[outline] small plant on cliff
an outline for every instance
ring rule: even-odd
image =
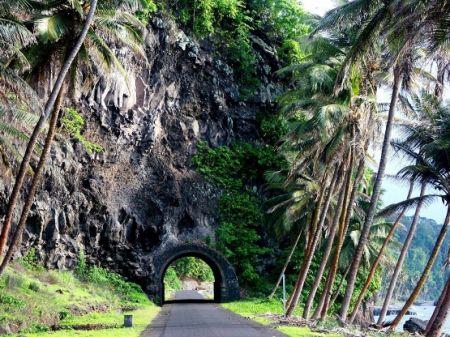
[[[36,250],[35,248],[31,248],[27,253],[27,254],[20,259],[19,262],[22,266],[30,270],[37,271],[42,271],[45,269],[44,268],[40,262],[36,254]]]
[[[76,140],[80,142],[88,152],[89,154],[96,153],[100,153],[104,151],[103,147],[87,140],[82,134],[81,131],[85,124],[84,118],[73,108],[67,108],[64,115],[61,120],[62,124],[67,132]]]

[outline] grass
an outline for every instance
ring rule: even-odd
[[[126,329],[126,336],[137,336],[142,332],[159,310],[147,297],[137,285],[128,282],[118,275],[100,268],[86,266],[82,277],[69,271],[47,270],[25,259],[11,265],[0,279],[0,330],[4,329],[18,334],[10,336],[84,336],[123,336]],[[120,328],[94,331],[81,331],[69,330],[74,326],[81,326],[91,324],[100,324],[120,327],[123,323],[123,316],[126,311],[132,311],[135,328],[125,329]],[[58,326],[65,329],[50,333],[52,326]]]
[[[284,326],[280,326],[282,327],[277,327],[278,330],[284,333],[288,336],[293,337],[317,337],[321,336],[334,337],[338,337],[342,335],[338,334],[332,334],[334,333],[325,334],[312,331],[307,327],[302,327]]]
[[[31,333],[25,334],[21,334],[21,336],[32,337],[124,337],[138,337],[146,328],[155,317],[159,311],[159,307],[153,305],[149,305],[144,308],[133,311],[128,313],[133,314],[133,328],[116,328],[86,331],[74,330],[63,330],[52,332]],[[92,313],[85,316],[67,320],[63,323],[68,325],[97,324],[114,324],[121,325],[123,322],[123,315],[125,314],[118,311],[113,312],[105,313]]]
[[[261,324],[266,325],[273,323],[273,320],[269,317],[263,315],[274,314],[282,315],[283,311],[282,303],[278,300],[258,299],[246,299],[230,303],[226,303],[222,305],[225,308],[242,316],[247,317]],[[275,328],[290,337],[317,337],[319,336],[336,337],[342,336],[339,334],[325,334],[312,331],[310,328],[306,327],[284,326],[279,326]],[[295,309],[294,315],[300,315],[301,313],[299,309]]]

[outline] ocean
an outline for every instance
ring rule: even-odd
[[[429,305],[422,305],[420,306],[412,306],[412,309],[418,314],[413,316],[409,315],[405,315],[401,322],[398,326],[396,330],[400,332],[403,331],[403,324],[411,317],[415,317],[424,320],[429,320],[432,315],[435,308],[435,306]],[[449,334],[450,334],[450,315],[449,315],[444,325],[442,333],[443,332]],[[395,317],[397,315],[390,315],[386,316],[386,321],[392,321]],[[375,322],[377,321],[378,317],[379,316],[375,316]]]

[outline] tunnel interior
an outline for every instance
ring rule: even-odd
[[[222,273],[217,263],[203,254],[188,252],[176,256],[167,262],[166,266],[163,272],[161,285],[162,291],[161,295],[162,297],[162,303],[187,302],[221,302],[221,287],[223,280]],[[169,268],[187,257],[192,257],[201,260],[209,267],[213,275],[213,281],[209,282],[205,282],[205,284],[212,283],[212,296],[203,295],[200,299],[202,291],[197,289],[187,289],[183,288],[180,292],[180,297],[170,298],[166,289],[166,277]],[[194,292],[199,294],[194,296]]]

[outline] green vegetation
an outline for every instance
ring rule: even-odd
[[[189,256],[178,259],[172,263],[171,267],[176,271],[177,275],[181,278],[191,278],[197,280],[201,282],[214,282],[214,275],[211,269],[208,264],[201,259],[195,257]]]
[[[256,269],[262,256],[270,251],[262,242],[261,237],[265,216],[263,208],[264,196],[254,188],[264,182],[264,174],[268,169],[281,168],[284,164],[284,160],[277,154],[272,146],[256,146],[248,143],[238,142],[229,147],[210,148],[205,142],[200,142],[197,147],[198,151],[193,159],[198,171],[204,175],[208,180],[220,187],[223,191],[219,200],[219,223],[215,245],[230,261],[235,267],[242,285],[254,287],[260,284],[262,280]]]
[[[283,309],[282,304],[279,300],[253,299],[247,299],[231,303],[222,304],[223,307],[242,316],[247,317],[263,325],[277,325],[272,315],[283,315]],[[312,331],[309,327],[304,327],[276,326],[276,329],[291,337],[295,337],[304,336],[308,337],[319,336],[325,336],[336,337],[341,336],[340,334],[328,333],[325,334]],[[295,314],[300,314],[297,310]]]
[[[126,331],[137,337],[149,323],[158,310],[137,285],[125,281],[121,276],[98,267],[87,267],[82,261],[79,266],[84,264],[84,268],[77,268],[76,273],[54,270],[48,271],[38,264],[34,250],[28,254],[17,263],[12,265],[0,279],[0,326],[7,327],[12,331],[19,330],[23,336],[49,336],[57,333],[51,331],[52,327],[58,327],[64,331],[58,332],[58,336],[115,336],[123,333],[122,326],[124,313],[129,312],[133,313],[136,326],[132,329]],[[94,325],[104,329],[97,331],[72,331],[73,328],[81,329],[88,325]]]
[[[275,48],[275,58],[279,58],[286,64],[295,60],[299,60],[303,55],[297,38],[310,32],[310,26],[305,23],[308,15],[295,0],[254,0],[250,1],[234,0],[200,0],[196,1],[182,0],[173,4],[169,3],[169,10],[181,24],[199,38],[211,37],[218,46],[235,70],[235,75],[241,84],[241,92],[244,97],[248,97],[258,89],[260,84],[260,74],[258,74],[256,65],[261,61],[256,51],[258,47],[255,38],[261,33],[267,37]]]
[[[64,115],[61,119],[62,124],[72,138],[80,142],[84,147],[90,154],[95,153],[99,153],[104,151],[103,147],[102,147],[87,140],[82,134],[82,130],[85,124],[84,118],[78,113],[76,109],[72,108],[67,108]]]
[[[403,276],[399,279],[395,298],[398,300],[406,300],[402,294],[409,294],[413,289],[417,281],[420,277],[421,272],[425,266],[430,252],[442,227],[433,220],[420,217],[417,227],[417,233],[414,237],[403,267]],[[450,247],[450,240],[444,241],[437,260],[432,269],[428,280],[419,298],[424,301],[434,301],[440,294],[449,275],[449,271],[445,272],[445,265]],[[412,216],[405,216],[402,221],[405,227],[397,231],[396,242],[404,242],[408,230],[412,220]],[[391,254],[393,261],[398,254],[395,249],[391,249]],[[389,275],[384,275],[383,279],[386,283],[389,279]],[[385,285],[384,290],[388,286]]]
[[[182,280],[188,278],[201,282],[214,282],[214,274],[209,265],[202,260],[191,256],[176,259],[168,268],[164,277],[165,293],[165,298],[169,299],[174,292],[182,289]]]

